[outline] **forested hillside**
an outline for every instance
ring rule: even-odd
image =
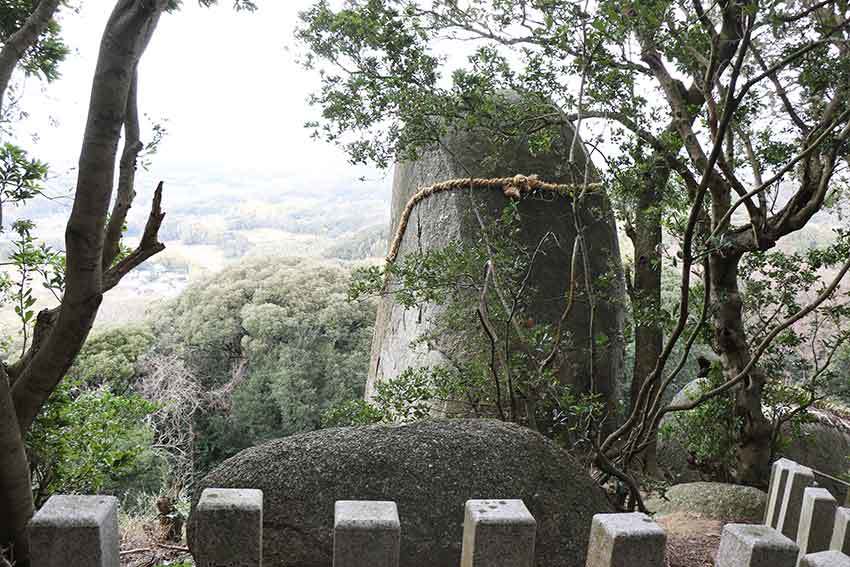
[[[41,504],[51,493],[106,492],[118,494],[130,505],[165,491],[177,498],[213,466],[242,449],[272,438],[320,428],[323,413],[334,405],[362,398],[375,313],[372,301],[351,303],[346,299],[350,268],[335,262],[283,257],[255,257],[237,263],[208,280],[192,285],[137,324],[113,327],[93,334],[58,391],[51,396],[28,441],[37,501]]]
[[[644,2],[549,0],[0,0],[0,567],[42,567],[44,554],[76,553],[74,546],[34,544],[32,525],[66,495],[109,494],[117,499],[89,499],[121,519],[120,535],[103,536],[125,567],[191,567],[199,536],[183,524],[206,488],[265,489],[269,508],[256,515],[260,492],[238,492],[269,536],[249,538],[278,567],[328,567],[334,559],[331,504],[338,500],[396,501],[420,558],[407,567],[455,566],[461,549],[459,505],[475,498],[526,498],[510,504],[537,517],[537,566],[558,565],[561,546],[580,564],[588,553],[590,522],[605,512],[690,514],[692,505],[666,495],[698,495],[722,522],[762,519],[766,489],[804,501],[803,476],[850,502],[850,4],[845,0],[656,0]],[[703,544],[698,560],[672,544],[670,567],[713,565]],[[553,466],[577,483],[551,488]],[[240,556],[208,563],[241,564]]]

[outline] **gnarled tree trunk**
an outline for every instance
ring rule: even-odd
[[[726,256],[715,254],[711,255],[712,302],[715,307],[714,318],[714,336],[726,378],[732,379],[745,369],[751,359],[751,350],[747,340],[742,317],[742,299],[738,284],[738,264],[741,258],[741,253]],[[771,437],[772,427],[763,413],[761,403],[765,377],[759,367],[750,370],[745,380],[735,391],[735,415],[742,420],[738,438],[737,470],[736,474],[738,482],[756,486],[764,486],[769,476]]]
[[[24,531],[33,511],[29,469],[26,458],[23,439],[43,405],[64,376],[83,344],[95,319],[104,292],[111,288],[132,268],[164,248],[156,239],[162,216],[160,209],[161,189],[157,191],[151,213],[140,246],[125,259],[111,267],[104,259],[104,250],[111,250],[114,246],[107,246],[106,225],[112,194],[119,139],[128,114],[128,103],[136,104],[130,95],[139,61],[169,0],[118,0],[104,31],[93,83],[87,123],[82,146],[74,205],[66,228],[66,285],[62,302],[58,309],[39,313],[31,349],[17,362],[6,368],[0,377],[0,500],[3,512],[0,516],[0,548],[13,543],[17,567],[27,567],[28,561]]]

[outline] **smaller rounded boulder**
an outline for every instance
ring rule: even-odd
[[[646,506],[658,516],[664,516],[672,514],[691,514],[707,519],[719,520],[724,522],[759,523],[763,520],[767,496],[765,492],[753,487],[715,482],[694,482],[675,485],[667,490],[664,498],[656,497],[647,500]]]
[[[246,450],[226,461],[201,481],[196,491],[196,502],[204,488],[254,488],[264,492],[263,531],[264,563],[270,567],[331,567],[332,558],[334,503],[339,500],[391,500],[397,503],[401,526],[401,564],[410,567],[456,567],[460,562],[465,502],[470,499],[522,499],[537,522],[536,563],[539,567],[563,567],[584,564],[593,514],[613,511],[605,496],[570,455],[547,438],[529,429],[495,420],[467,419],[434,420],[406,424],[331,429],[295,435]],[[193,545],[194,517],[190,517],[188,532],[189,546]]]

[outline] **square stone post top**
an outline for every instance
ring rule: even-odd
[[[117,515],[118,501],[115,497],[105,496],[53,495],[29,523],[29,530],[32,564],[39,567],[116,567],[119,562],[119,540]]]
[[[335,506],[333,549],[333,567],[398,567],[400,552],[400,523],[396,503],[388,501],[336,501]]]
[[[850,555],[850,508],[841,507],[836,509],[834,520],[834,526],[830,545],[830,549],[842,552],[847,555]]]
[[[335,501],[335,529],[350,530],[400,530],[400,523],[396,503],[391,501]]]
[[[249,489],[222,489],[208,488],[203,491],[194,514],[197,515],[193,551],[196,567],[262,567],[262,557],[263,492],[259,490]]]
[[[521,499],[493,499],[491,500],[470,500],[466,501],[461,562],[461,567],[533,567],[537,523]]]
[[[799,466],[789,470],[779,516],[776,528],[787,537],[796,541],[799,525],[805,489],[813,485],[814,477],[812,470],[807,467]]]
[[[254,489],[232,489],[206,488],[202,493],[197,508],[200,510],[210,511],[217,510],[245,510],[262,511],[263,505],[263,491]]]
[[[773,528],[762,525],[736,524],[727,524],[723,529],[715,566],[720,567],[795,567],[798,559],[798,547],[794,542]]]
[[[587,558],[586,567],[665,567],[666,535],[663,529],[644,513],[620,513],[618,514],[598,514],[593,517]]]
[[[808,487],[804,490],[804,494],[797,540],[797,544],[800,550],[799,556],[829,550],[834,528],[835,514],[837,503],[835,499],[829,491],[823,488]]]
[[[789,471],[799,465],[795,462],[785,458],[781,458],[775,461],[772,466],[767,503],[765,510],[764,524],[776,528],[778,522],[781,505],[785,492],[785,488]]]
[[[850,557],[838,551],[830,550],[807,555],[800,559],[799,567],[850,567]]]

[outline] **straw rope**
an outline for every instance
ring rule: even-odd
[[[576,184],[556,184],[542,181],[536,176],[516,175],[512,177],[492,178],[462,178],[452,179],[421,188],[409,199],[403,211],[386,259],[387,264],[393,264],[397,258],[401,244],[414,208],[421,202],[432,195],[453,190],[466,189],[501,189],[506,197],[518,199],[523,195],[536,191],[544,191],[562,195],[571,195],[578,191],[587,190],[594,190],[601,187],[602,183]]]

